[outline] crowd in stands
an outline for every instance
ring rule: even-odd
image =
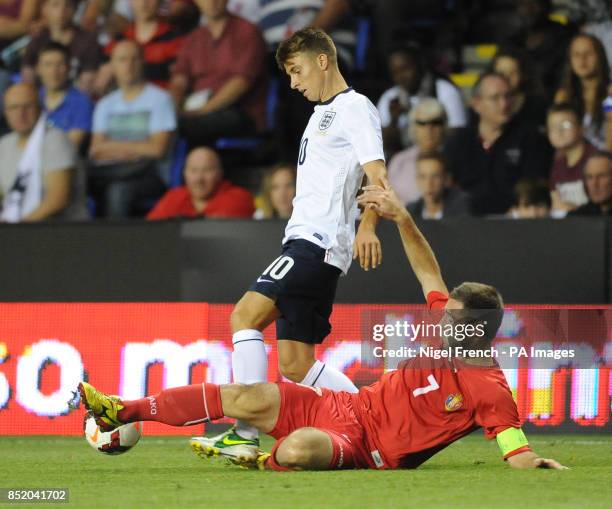
[[[300,137],[314,106],[289,88],[286,75],[273,63],[276,45],[306,25],[324,28],[335,39],[342,71],[352,85],[378,105],[390,182],[416,219],[437,219],[454,216],[495,216],[521,219],[612,215],[612,4],[606,0],[169,0],[0,0],[0,222],[145,218],[149,220],[203,217],[288,219],[296,186],[296,159]],[[470,61],[470,47],[478,57]]]

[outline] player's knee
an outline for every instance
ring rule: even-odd
[[[327,434],[315,428],[304,427],[293,432],[285,438],[279,447],[276,452],[276,460],[281,466],[298,469],[323,469],[328,467],[330,460],[330,440]]]
[[[231,313],[230,318],[230,323],[233,331],[253,328],[252,323],[252,317],[245,306],[239,301],[234,308]]]

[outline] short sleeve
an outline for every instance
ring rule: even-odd
[[[265,43],[259,29],[255,26],[245,21],[240,20],[240,24],[236,23],[236,28],[239,28],[239,34],[236,36],[238,40],[238,44],[241,50],[235,54],[230,63],[232,74],[243,77],[251,83],[255,83],[263,74],[265,70],[265,58],[266,54]]]
[[[99,101],[95,107],[93,115],[93,122],[92,129],[94,133],[102,133],[108,131],[108,115],[109,105],[108,96]]]
[[[72,125],[68,127],[71,129],[79,129],[87,132],[91,131],[92,124],[93,104],[89,98],[83,95],[75,106],[75,114]]]
[[[476,413],[475,419],[478,425],[483,426],[485,438],[490,439],[496,438],[498,434],[510,428],[520,428],[521,424],[518,413],[517,407],[501,370],[486,370],[486,374],[480,383],[478,393],[473,395],[477,401],[475,401]],[[475,375],[479,370],[474,370]]]
[[[343,127],[348,140],[356,154],[359,162],[362,166],[369,162],[379,160],[385,160],[383,148],[381,124],[379,115],[377,109],[368,99],[363,96],[359,96],[343,119]]]
[[[437,291],[431,291],[426,295],[427,305],[428,309],[433,310],[439,310],[444,308],[449,298],[447,294]]]
[[[377,104],[377,111],[378,111],[382,127],[388,127],[391,122],[391,118],[389,109],[392,98],[393,89],[389,89],[382,94]]]
[[[152,109],[150,132],[152,133],[172,131],[175,130],[177,125],[175,109],[170,95],[160,89],[157,89],[157,94],[155,94],[153,104],[151,105]]]
[[[43,149],[43,172],[48,173],[50,172],[63,170],[75,167],[76,158],[73,146],[66,134],[58,129],[50,128],[45,134]]]
[[[436,84],[438,98],[444,107],[447,115],[449,128],[464,127],[467,123],[467,116],[466,111],[461,94],[458,89],[449,82],[445,80],[439,80]]]
[[[193,78],[192,73],[192,67],[191,63],[196,56],[193,49],[198,47],[197,40],[198,30],[196,29],[189,35],[186,38],[183,45],[177,54],[175,63],[171,66],[171,74],[179,74],[186,75],[190,80]]]

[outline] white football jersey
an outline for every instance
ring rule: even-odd
[[[352,248],[355,236],[355,223],[359,214],[356,201],[356,195],[361,185],[364,173],[362,166],[371,161],[384,160],[381,125],[377,109],[367,97],[349,88],[325,102],[316,105],[302,138],[298,157],[296,195],[293,201],[293,213],[287,225],[283,242],[299,238],[315,243],[326,250],[325,262],[340,268],[346,275],[352,260]]]

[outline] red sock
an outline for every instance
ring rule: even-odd
[[[155,421],[174,426],[182,426],[196,424],[203,422],[209,422],[224,417],[221,401],[220,386],[208,383],[198,384],[163,390],[156,395],[130,401],[122,401],[124,408],[118,412],[118,419],[123,422],[150,421]]]

